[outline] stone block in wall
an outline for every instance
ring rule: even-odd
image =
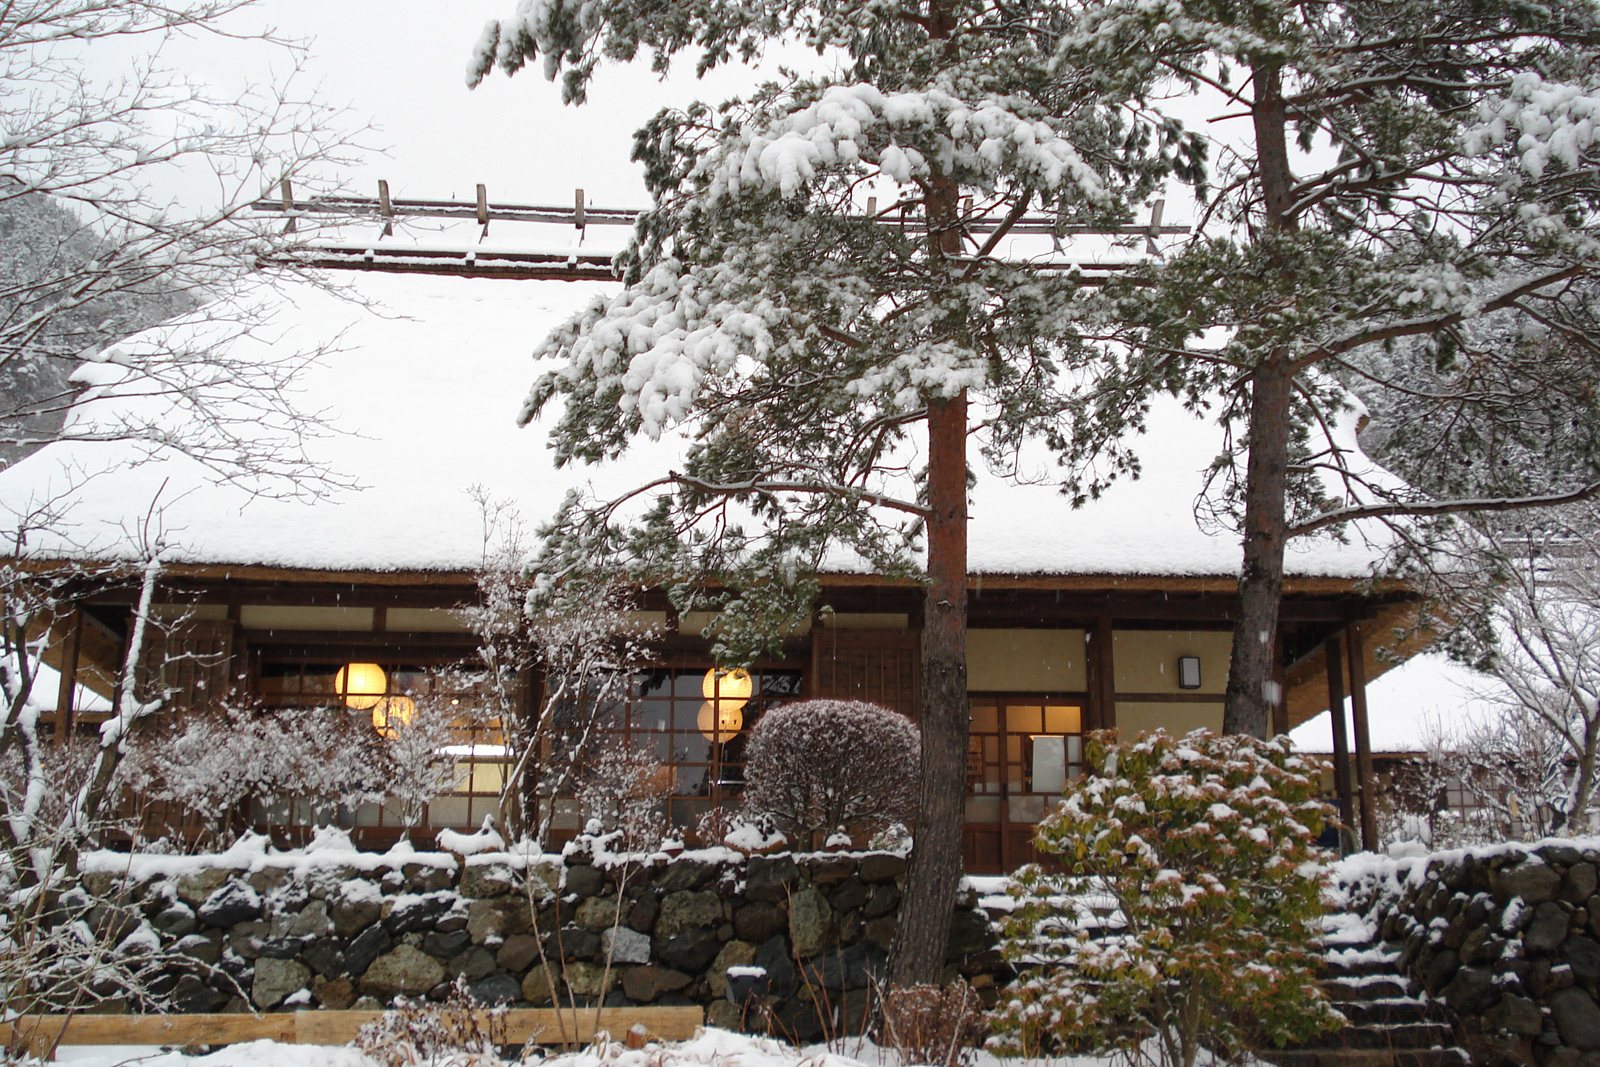
[[[1531,920],[1523,935],[1523,944],[1529,953],[1554,953],[1566,938],[1568,933],[1568,913],[1561,903],[1554,900],[1548,900],[1536,906]]]
[[[506,938],[496,951],[496,962],[500,969],[513,973],[522,973],[538,959],[539,943],[537,939],[529,934],[517,934]]]
[[[614,966],[621,964],[644,964],[650,962],[651,948],[651,938],[621,925],[603,931],[600,935],[600,950],[602,957],[610,960]]]
[[[833,911],[826,898],[817,888],[805,888],[795,893],[790,904],[789,925],[790,942],[796,959],[802,959],[816,955],[836,945],[836,931]]]
[[[650,1003],[664,994],[682,990],[691,983],[689,976],[679,971],[647,964],[625,968],[622,972],[622,988],[628,998],[639,1003]]]
[[[426,993],[445,978],[445,968],[436,960],[410,945],[402,944],[372,962],[360,979],[359,988],[364,993],[387,1001],[400,994],[414,996]]]
[[[520,896],[502,896],[493,898],[472,900],[467,906],[465,929],[474,944],[501,944],[507,936],[528,932],[532,924],[531,910],[527,900]]]
[[[381,924],[374,924],[357,936],[345,951],[345,973],[353,978],[360,978],[377,958],[390,950],[393,945],[393,941],[387,930]]]
[[[870,853],[860,860],[859,875],[862,880],[869,883],[884,883],[893,882],[904,876],[908,867],[908,863],[905,857],[887,853]]]
[[[598,933],[609,929],[618,922],[620,906],[619,900],[613,896],[606,897],[591,897],[580,902],[575,913],[575,923],[579,928]]]
[[[592,998],[605,996],[617,982],[619,978],[618,972],[613,968],[608,970],[602,964],[579,962],[565,963],[562,972],[567,987],[575,997]]]
[[[742,940],[759,943],[787,930],[788,918],[786,910],[774,903],[763,901],[746,902],[735,909],[734,920],[736,936]]]
[[[471,982],[484,978],[496,971],[497,967],[495,955],[480,945],[470,947],[448,961],[445,965],[445,977],[451,980],[459,976]]]
[[[1600,882],[1600,869],[1593,862],[1581,862],[1570,867],[1564,875],[1560,899],[1581,907],[1595,894]]]
[[[682,890],[667,894],[662,901],[659,913],[656,919],[654,933],[658,940],[670,940],[695,928],[719,926],[723,920],[722,898],[714,892]]]
[[[535,1006],[545,1006],[552,1002],[553,977],[554,971],[541,965],[535,965],[523,979],[520,985],[522,999]]]
[[[187,872],[178,878],[174,884],[178,898],[186,904],[197,907],[226,882],[232,872],[218,868],[201,868]]]
[[[671,863],[662,874],[656,878],[654,884],[662,893],[667,894],[690,890],[696,890],[709,884],[719,873],[718,865],[695,860],[678,859]]]
[[[1528,904],[1537,904],[1552,900],[1561,889],[1561,875],[1555,868],[1539,859],[1530,857],[1522,862],[1495,870],[1491,876],[1491,883],[1495,899],[1501,903],[1507,903],[1513,898],[1520,898]]]
[[[734,940],[726,943],[708,968],[706,975],[707,988],[711,997],[722,998],[726,996],[727,978],[727,971],[730,967],[751,965],[754,961],[758,946],[748,941]]]
[[[352,937],[379,919],[382,915],[384,904],[383,894],[377,885],[365,879],[356,879],[341,886],[324,898],[332,904],[328,909],[328,915],[336,934],[341,937]]]
[[[519,891],[519,879],[508,865],[493,863],[474,864],[469,861],[461,874],[458,890],[462,896],[478,899],[500,897]]]
[[[357,994],[354,985],[348,978],[334,978],[330,979],[313,979],[311,994],[314,1001],[327,1010],[347,1010],[354,1002]]]
[[[856,874],[859,864],[856,858],[846,855],[813,855],[806,857],[800,861],[801,870],[806,879],[819,888],[826,888],[838,885]]]
[[[258,917],[262,914],[262,897],[245,882],[230,880],[207,896],[197,909],[197,915],[201,921],[211,926],[227,928]]]
[[[762,967],[766,971],[770,996],[784,998],[794,995],[797,983],[797,975],[784,938],[780,935],[769,939],[759,947],[753,960],[753,965]]]
[[[785,903],[793,893],[799,878],[799,868],[788,854],[769,856],[751,856],[747,862],[745,895],[748,900]]]
[[[561,893],[580,898],[596,897],[604,891],[606,879],[604,872],[591,865],[567,867],[561,886]]]
[[[658,932],[655,944],[656,956],[672,968],[690,973],[699,973],[707,967],[721,950],[722,943],[714,931],[703,927],[695,927],[669,939],[663,939]]]
[[[438,921],[455,908],[459,898],[451,892],[442,891],[423,895],[409,894],[394,898],[383,921],[386,928],[396,937],[412,932],[424,932],[436,929]]]
[[[309,987],[311,976],[310,969],[293,960],[268,958],[257,960],[251,992],[252,1003],[259,1009],[268,1010],[277,1006],[290,995]]]
[[[1589,993],[1576,987],[1558,990],[1548,998],[1548,1005],[1563,1043],[1582,1052],[1600,1050],[1600,1008]]]

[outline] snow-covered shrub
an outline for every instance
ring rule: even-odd
[[[1192,1067],[1202,1046],[1228,1058],[1255,1041],[1283,1042],[1309,1036],[1340,1020],[1316,982],[1313,937],[1323,909],[1324,855],[1314,844],[1331,811],[1318,797],[1318,769],[1291,752],[1286,737],[1267,742],[1240,735],[1218,736],[1202,730],[1178,739],[1158,731],[1120,745],[1098,732],[1087,741],[1087,765],[1097,771],[1071,783],[1057,811],[1040,823],[1035,845],[1059,864],[1061,874],[1033,864],[1016,876],[1020,906],[1007,923],[1004,951],[1026,971],[1002,996],[991,1016],[997,1050],[1026,1055],[1061,1050],[1121,1053],[1130,1062],[1153,1060],[1165,1067]]]
[[[271,811],[299,801],[310,806],[313,816],[331,816],[335,809],[382,797],[373,787],[378,778],[377,746],[363,725],[340,709],[318,708],[263,709],[248,701],[231,700],[213,712],[191,714],[139,739],[119,764],[120,785],[141,800],[164,802],[203,821],[212,846],[225,849],[247,801],[257,801]]]
[[[459,738],[454,724],[458,714],[446,695],[427,695],[415,699],[409,720],[393,719],[386,723],[378,759],[380,778],[377,784],[408,830],[419,826],[430,801],[459,788],[464,774],[457,758],[449,749]]]
[[[507,1042],[504,1009],[482,1009],[467,989],[465,978],[459,976],[443,1003],[410,1002],[402,998],[397,1010],[384,1012],[380,1017],[360,1027],[352,1044],[368,1059],[385,1067],[503,1067],[497,1048]]]
[[[871,833],[895,822],[910,822],[915,810],[920,749],[919,729],[906,717],[886,708],[865,702],[822,699],[794,703],[766,711],[751,731],[746,752],[744,807],[751,815],[768,815],[795,847],[812,847],[840,827]]]

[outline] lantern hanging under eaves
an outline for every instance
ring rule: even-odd
[[[387,690],[387,677],[378,664],[357,662],[340,668],[334,679],[335,692],[343,698],[347,706],[360,710],[373,708],[381,702]]]
[[[697,728],[707,740],[715,744],[726,743],[739,733],[743,726],[742,705],[730,705],[724,702],[707,701],[700,706],[697,715]]]
[[[372,709],[371,714],[373,724],[378,733],[390,739],[396,736],[400,728],[407,726],[412,722],[416,711],[414,699],[404,696],[393,696],[379,701]]]

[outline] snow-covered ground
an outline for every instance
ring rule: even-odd
[[[798,1048],[771,1040],[707,1027],[693,1039],[630,1051],[618,1044],[592,1046],[582,1051],[556,1054],[540,1061],[545,1067],[837,1067],[904,1067],[900,1056],[865,1039],[845,1038],[830,1044]],[[57,1062],[75,1067],[344,1067],[373,1067],[374,1062],[351,1047],[289,1045],[271,1041],[257,1041],[229,1047],[206,1055],[189,1056],[147,1047],[117,1046],[62,1048]],[[1085,1056],[1005,1061],[980,1050],[970,1064],[975,1067],[1106,1067],[1110,1058]]]

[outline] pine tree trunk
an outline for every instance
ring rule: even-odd
[[[930,404],[928,488],[928,570],[922,639],[920,804],[914,845],[889,965],[891,987],[940,981],[962,867],[961,835],[964,817],[965,758],[968,723],[965,644],[966,640],[967,503],[966,498],[966,398],[964,393],[953,400]]]
[[[1243,557],[1223,724],[1224,733],[1242,733],[1264,738],[1270,735],[1273,704],[1279,699],[1273,661],[1283,582],[1283,564],[1287,530],[1286,506],[1290,408],[1293,396],[1294,370],[1289,352],[1279,349],[1261,361],[1252,375],[1245,499]],[[1258,68],[1252,74],[1257,93],[1252,107],[1258,178],[1266,224],[1262,240],[1270,243],[1277,234],[1293,232],[1292,179],[1286,144],[1286,114],[1278,68]],[[1292,292],[1292,279],[1283,278],[1284,292]]]
[[[1274,357],[1258,367],[1252,383],[1250,447],[1247,470],[1244,551],[1223,723],[1224,733],[1269,737],[1276,684],[1273,657],[1283,581],[1283,564],[1286,535],[1286,502],[1288,447],[1287,407],[1292,394],[1293,376],[1285,361]]]

